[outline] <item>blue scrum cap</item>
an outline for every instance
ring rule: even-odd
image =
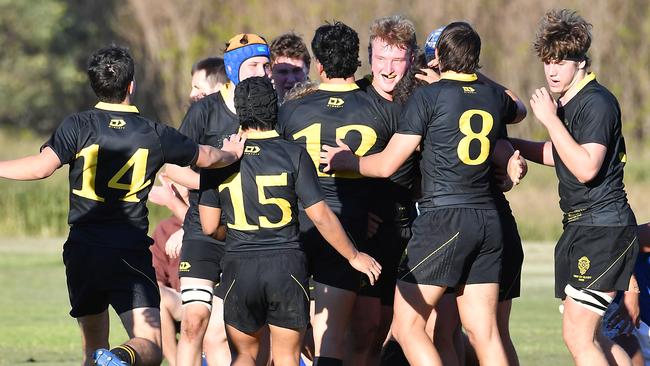
[[[224,56],[224,62],[228,78],[236,85],[239,83],[239,73],[241,65],[243,62],[250,58],[260,56],[270,57],[268,45],[264,39],[258,35],[248,33],[250,34],[238,34],[229,40]]]

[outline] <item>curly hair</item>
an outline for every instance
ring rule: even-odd
[[[546,63],[553,61],[569,60],[578,61],[586,61],[588,66],[590,62],[587,53],[591,44],[592,37],[591,32],[592,25],[574,11],[569,9],[553,9],[545,14],[540,22],[536,37],[534,44],[534,48],[539,58]]]
[[[244,130],[249,129],[270,130],[274,128],[277,121],[278,106],[277,95],[271,81],[265,77],[250,77],[240,82],[236,87],[234,93],[234,102],[237,115],[241,126]]]
[[[372,41],[378,38],[382,40],[387,44],[391,46],[397,46],[408,51],[411,56],[418,47],[417,43],[415,26],[412,21],[401,15],[394,15],[375,19],[370,27],[370,35],[368,47],[369,57],[372,58]]]
[[[319,27],[316,31],[313,39],[311,45],[314,56],[323,67],[327,78],[346,78],[353,77],[355,72],[360,65],[359,56],[359,38],[357,32],[345,24],[339,21],[335,21],[334,24],[327,23]]]
[[[292,59],[302,59],[307,69],[309,69],[311,61],[311,57],[307,48],[302,38],[294,33],[286,33],[277,37],[271,42],[270,47],[271,61],[274,62],[274,60],[280,57],[286,57]]]
[[[475,73],[480,67],[479,63],[481,46],[481,39],[477,32],[467,22],[455,22],[446,26],[438,39],[437,46],[440,68],[440,72],[451,71],[468,74]]]
[[[305,96],[312,94],[318,90],[318,83],[314,81],[308,80],[304,80],[306,81],[296,83],[290,90],[286,92],[283,103],[292,100],[299,99]]]
[[[403,105],[418,87],[429,85],[428,83],[415,77],[416,74],[423,74],[421,70],[429,67],[426,61],[426,57],[424,51],[418,51],[410,68],[401,80],[396,85],[393,91],[393,100],[398,103]]]
[[[134,78],[135,68],[134,61],[127,48],[120,47],[115,45],[111,45],[95,52],[88,58],[87,71],[91,86],[100,101],[111,103],[121,103],[126,97],[129,85]]]

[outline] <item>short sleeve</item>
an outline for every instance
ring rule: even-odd
[[[160,141],[161,148],[163,153],[165,163],[169,163],[181,166],[185,166],[194,165],[198,158],[199,150],[197,143],[196,143],[170,126],[159,124],[155,124]]]
[[[79,119],[73,115],[66,118],[53,133],[49,140],[44,143],[41,147],[41,151],[46,147],[50,147],[59,158],[62,164],[67,164],[71,162],[75,159],[77,152],[77,143],[80,130]]]
[[[209,189],[201,190],[199,196],[199,205],[211,207],[216,208],[221,208],[221,203],[219,195],[218,187]]]
[[[428,127],[428,123],[431,118],[428,104],[432,102],[428,100],[423,92],[428,88],[418,88],[412,96],[408,100],[402,111],[398,126],[397,133],[401,134],[425,136]]]
[[[305,148],[299,147],[300,154],[299,155],[295,187],[296,193],[300,201],[305,208],[309,207],[323,200],[324,200],[324,194],[320,185],[315,167]]]
[[[584,104],[580,109],[579,114],[575,120],[579,124],[574,127],[574,137],[578,144],[597,143],[608,147],[613,136],[615,128],[620,120],[620,116],[617,105],[616,105],[603,96],[595,94],[587,97]]]
[[[179,132],[186,136],[196,143],[201,143],[201,139],[204,135],[204,129],[206,122],[208,118],[204,113],[204,109],[200,103],[201,102],[196,102],[191,105],[186,114],[179,128]]]
[[[502,121],[505,125],[513,122],[517,116],[518,107],[516,102],[503,90],[500,92],[502,100]]]

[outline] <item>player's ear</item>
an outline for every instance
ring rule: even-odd
[[[130,82],[128,87],[127,92],[129,95],[133,95],[135,92],[136,84],[135,79]]]
[[[584,69],[586,68],[586,64],[587,64],[586,60],[582,60],[584,61],[580,61],[578,65],[578,69]]]
[[[319,75],[323,73],[324,72],[324,68],[320,62],[316,59],[315,60],[316,69]]]

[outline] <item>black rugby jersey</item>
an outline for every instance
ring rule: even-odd
[[[248,132],[244,154],[240,162],[222,169],[202,170],[200,204],[212,207],[221,207],[227,225],[226,250],[230,252],[272,249],[299,249],[298,199],[303,207],[308,207],[324,199],[313,162],[305,149],[291,142],[281,139],[276,131],[254,132]]]
[[[277,130],[283,138],[297,143],[306,148],[315,167],[319,167],[321,145],[337,146],[336,138],[342,139],[356,155],[362,156],[379,152],[385,147],[391,135],[389,119],[393,118],[381,104],[371,98],[355,84],[324,84],[319,85],[319,90],[309,95],[284,103],[280,109]],[[358,217],[367,215],[368,200],[374,194],[370,179],[353,172],[336,172],[328,174],[317,171],[326,201],[335,213],[347,217]]]
[[[378,179],[381,183],[374,195],[379,202],[373,200],[374,206],[371,211],[386,220],[402,220],[409,211],[404,209],[414,204],[413,199],[414,195],[413,191],[415,178],[417,176],[416,155],[412,154],[388,179]],[[398,121],[402,108],[401,104],[386,99],[380,95],[372,84],[372,76],[370,75],[356,82],[360,89],[364,91],[372,98],[382,105],[394,116],[388,122],[392,124],[389,127],[392,136],[398,129]]]
[[[70,203],[69,220],[71,227],[70,238],[96,245],[126,248],[150,245],[152,241],[147,236],[148,224],[146,203],[155,175],[164,163],[170,163],[185,166],[195,163],[198,156],[198,146],[173,128],[150,121],[140,116],[136,107],[125,105],[100,102],[91,110],[74,114],[66,118],[42,147],[49,146],[57,154],[62,164],[69,164]]]
[[[566,105],[558,108],[557,115],[564,123],[568,131],[578,144],[597,143],[607,147],[606,156],[596,177],[586,184],[580,183],[564,164],[553,147],[553,154],[556,172],[559,182],[560,206],[564,213],[564,223],[574,223],[582,225],[609,226],[617,226],[636,225],[635,217],[628,203],[623,182],[624,166],[627,159],[624,139],[622,135],[622,127],[620,107],[614,95],[596,81],[594,73],[590,73],[578,85],[579,91]]]
[[[477,79],[475,74],[461,74],[450,72],[444,72],[440,81],[417,89],[409,99],[402,113],[398,133],[418,135],[422,137],[421,147],[422,155],[420,166],[422,177],[422,198],[419,203],[419,209],[424,210],[447,206],[459,206],[473,208],[495,208],[494,200],[491,188],[492,170],[492,153],[497,139],[502,130],[502,125],[513,120],[516,116],[517,107],[515,102],[502,91]]]
[[[227,83],[219,92],[211,94],[192,104],[182,122],[179,131],[197,143],[221,148],[223,140],[239,130],[239,121],[236,115],[226,105],[223,95],[234,91]],[[223,245],[223,243],[203,234],[201,227],[198,209],[198,190],[189,190],[189,207],[184,222],[184,240],[201,240]],[[197,167],[192,169],[198,171]]]

